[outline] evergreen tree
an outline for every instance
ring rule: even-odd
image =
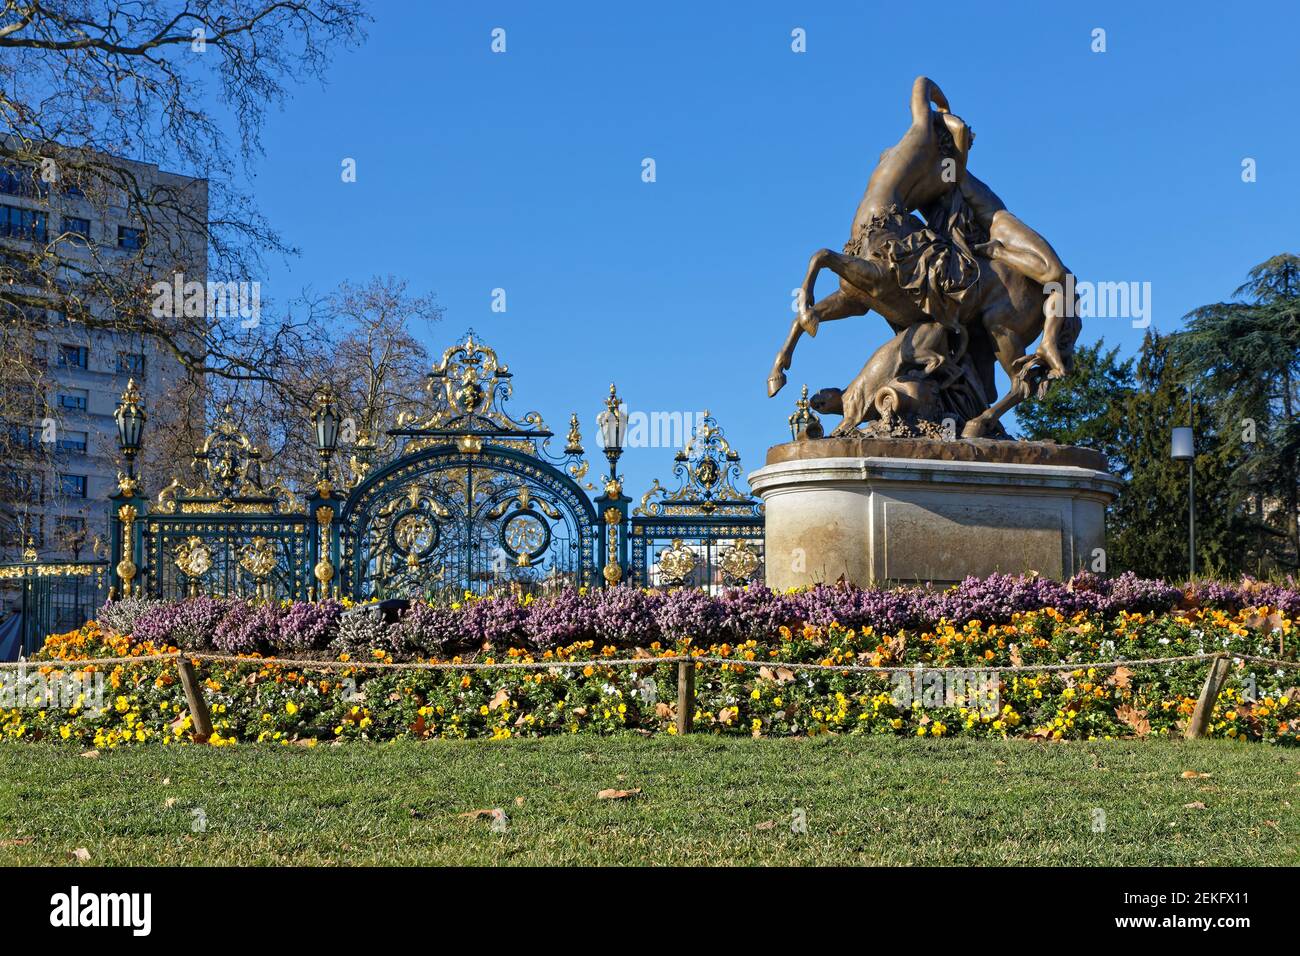
[[[1184,581],[1188,572],[1188,466],[1170,458],[1172,427],[1191,424],[1195,429],[1196,549],[1198,575],[1230,577],[1240,573],[1248,542],[1246,524],[1230,477],[1241,456],[1239,447],[1223,440],[1212,416],[1204,414],[1203,402],[1189,406],[1185,372],[1172,355],[1170,338],[1148,331],[1136,360],[1135,387],[1124,395],[1118,411],[1116,438],[1125,462],[1126,485],[1111,511],[1108,542],[1112,571],[1133,570],[1141,575]]]
[[[1189,406],[1183,370],[1171,356],[1170,339],[1149,331],[1136,358],[1120,361],[1117,347],[1107,350],[1103,343],[1078,348],[1073,374],[1058,382],[1044,399],[1022,405],[1017,414],[1024,437],[1094,448],[1106,454],[1112,471],[1126,482],[1108,514],[1107,571],[1115,574],[1129,569],[1144,576],[1183,580],[1188,574],[1187,464],[1170,459],[1172,428],[1196,415],[1197,456],[1195,461],[1198,574],[1235,576],[1242,568],[1247,549],[1246,523],[1229,477],[1242,458],[1240,446],[1223,441],[1215,419],[1202,413],[1203,398],[1194,411]]]
[[[1249,502],[1254,571],[1266,571],[1278,567],[1295,569],[1300,551],[1300,341],[1300,257],[1284,253],[1254,267],[1234,295],[1238,301],[1210,304],[1189,312],[1187,329],[1171,337],[1186,383],[1202,395],[1224,441],[1236,447],[1231,478],[1239,497]]]
[[[1117,416],[1124,400],[1134,387],[1132,359],[1119,361],[1117,346],[1106,352],[1103,340],[1094,345],[1082,345],[1076,350],[1073,370],[1068,378],[1054,384],[1045,397],[1017,407],[1016,416],[1024,437],[1034,440],[1050,439],[1062,444],[1092,448],[1105,454],[1114,473],[1123,475],[1126,462],[1118,437],[1119,427]]]

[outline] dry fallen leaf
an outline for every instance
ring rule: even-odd
[[[674,709],[668,704],[661,701],[655,704],[655,712],[657,717],[662,718],[666,718],[673,715]]]
[[[606,789],[599,791],[596,796],[599,799],[607,800],[612,799],[626,799],[635,797],[641,793],[641,788],[636,788],[630,790]]]
[[[90,860],[90,852],[84,847],[75,848],[69,855],[69,859],[73,859],[79,862],[86,862]]]
[[[172,797],[167,797],[164,803],[164,808],[169,809],[176,804],[176,798]]]
[[[508,688],[502,688],[492,698],[489,703],[489,710],[494,710],[498,708],[508,701],[510,696]]]
[[[1106,682],[1121,690],[1129,688],[1131,683],[1130,679],[1133,673],[1130,669],[1122,666],[1116,668],[1112,675]]]
[[[756,825],[755,829],[760,831],[773,829],[776,825],[774,820],[767,820]]]
[[[1023,663],[1023,659],[1018,645],[1013,643],[1009,647],[1009,659],[1013,667],[1020,667]]]
[[[1193,770],[1189,770],[1182,772],[1181,777],[1184,779],[1195,779],[1212,776],[1207,772],[1200,772]]]
[[[524,806],[525,802],[525,797],[521,796],[517,796],[515,799],[515,804],[520,807]]]
[[[1197,801],[1184,804],[1184,808],[1191,809],[1206,809],[1206,806],[1203,802]]]
[[[13,839],[0,840],[0,846],[7,847],[31,844],[32,840],[31,838],[15,838]]]
[[[81,752],[80,756],[86,758],[97,758],[100,756],[100,752],[96,748],[82,753]]]
[[[459,814],[460,817],[472,820],[478,820],[485,817],[490,818],[494,818],[499,815],[504,816],[503,810],[498,809],[478,809],[468,812]]]
[[[718,712],[717,717],[719,723],[728,724],[736,718],[738,714],[738,709],[734,707],[725,707]]]
[[[1136,708],[1129,704],[1126,704],[1116,708],[1115,712],[1118,719],[1119,719],[1133,730],[1138,737],[1144,737],[1150,734],[1151,730],[1150,722],[1145,719],[1146,711]]]

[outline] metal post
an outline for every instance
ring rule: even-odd
[[[1195,579],[1196,572],[1195,553],[1195,502],[1194,459],[1189,462],[1189,582]]]

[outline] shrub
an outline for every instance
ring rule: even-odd
[[[106,631],[119,635],[134,635],[138,618],[146,612],[167,605],[167,602],[156,600],[131,597],[107,601],[97,612],[96,623]]]

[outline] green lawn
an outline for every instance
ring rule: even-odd
[[[1053,864],[1300,865],[1300,753],[1254,744],[1166,741],[1047,744],[836,737],[773,740],[580,736],[537,740],[412,743],[305,748],[130,748],[92,758],[41,744],[0,745],[0,864],[63,864],[78,847],[89,851],[91,864]],[[502,833],[461,813],[499,807],[509,816]],[[623,800],[597,800],[601,788],[642,789],[640,796]],[[807,833],[791,832],[794,808],[805,811]],[[1105,832],[1092,832],[1097,808],[1105,813]],[[193,833],[198,808],[207,829]],[[1207,775],[1186,780],[1189,769]]]

